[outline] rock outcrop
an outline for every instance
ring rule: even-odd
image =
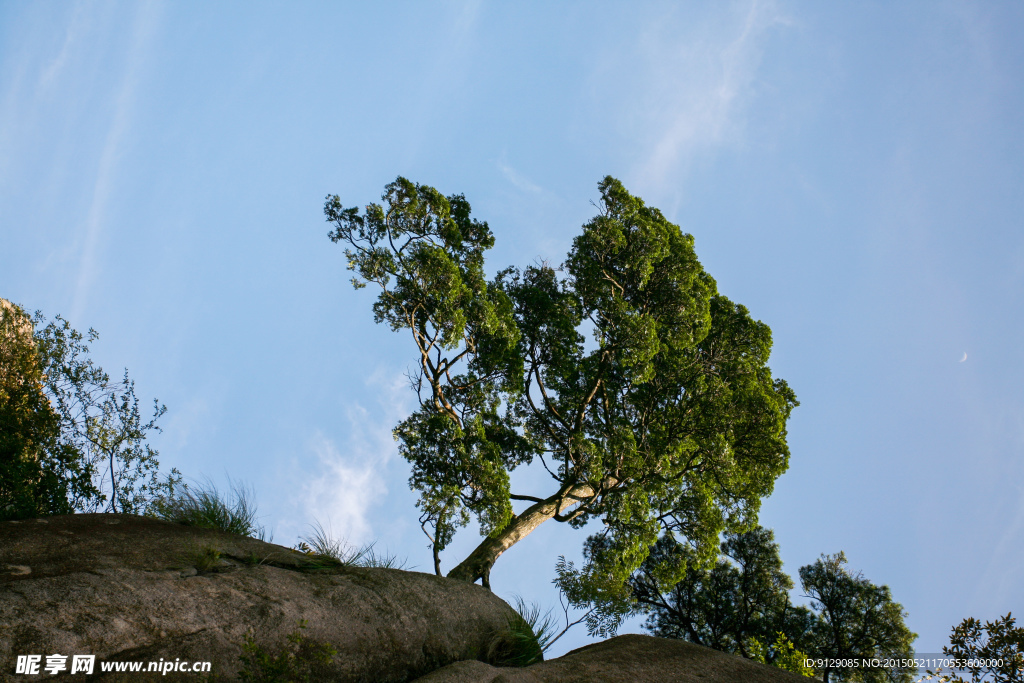
[[[267,651],[281,648],[303,619],[306,639],[330,644],[338,651],[322,680],[349,681],[407,681],[456,661],[484,658],[507,631],[512,608],[482,587],[417,572],[327,566],[302,553],[255,539],[130,515],[84,514],[0,523],[0,680],[37,680],[54,675],[14,676],[17,655],[29,655],[66,655],[96,655],[94,675],[72,677],[90,681],[203,680],[195,673],[162,676],[133,673],[101,673],[101,662],[211,661],[213,674],[231,679],[237,671],[246,634]]]
[[[102,672],[103,662],[211,662],[214,680],[235,680],[246,636],[268,652],[279,652],[301,619],[307,623],[302,635],[310,642],[329,643],[338,652],[311,680],[440,683],[547,683],[607,682],[796,683],[804,679],[784,671],[686,642],[636,635],[621,636],[572,651],[562,657],[523,668],[498,668],[486,662],[509,645],[508,626],[515,612],[504,602],[480,586],[410,571],[340,567],[284,547],[249,538],[131,515],[85,514],[0,523],[0,682],[48,679],[94,681],[207,681],[197,673],[160,673]],[[43,655],[38,675],[14,675],[17,655]],[[93,675],[69,675],[72,655],[95,655]],[[47,655],[67,655],[66,670],[55,676],[44,672]]]
[[[808,679],[780,669],[683,641],[631,634],[616,637],[572,651],[561,657],[524,668],[497,668],[480,661],[467,661],[451,664],[416,680],[416,683],[727,683],[799,683]]]

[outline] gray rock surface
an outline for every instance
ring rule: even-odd
[[[0,523],[0,680],[54,679],[54,675],[14,676],[16,655],[74,654],[96,654],[96,674],[73,678],[92,681],[201,680],[197,674],[100,674],[102,661],[212,661],[212,673],[232,677],[237,670],[246,632],[267,649],[281,648],[300,620],[306,620],[305,638],[333,645],[338,651],[323,681],[406,681],[456,661],[484,658],[507,628],[511,607],[481,587],[422,573],[396,570],[313,566],[309,556],[280,546],[222,532],[193,528],[133,515],[87,514]]]
[[[416,683],[735,683],[798,683],[810,680],[783,670],[683,641],[631,634],[620,636],[574,650],[559,658],[522,668],[496,668],[480,661],[465,661],[452,664],[417,679]]]

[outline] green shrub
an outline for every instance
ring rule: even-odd
[[[114,380],[89,357],[89,345],[99,337],[93,329],[83,336],[59,315],[49,322],[38,311],[31,317],[20,307],[0,297],[0,520],[79,512],[145,513],[154,499],[171,493],[182,477],[174,468],[164,480],[160,475],[157,451],[146,441],[151,431],[161,431],[157,423],[167,410],[154,399],[153,416],[145,422],[133,384],[126,370],[122,380]]]

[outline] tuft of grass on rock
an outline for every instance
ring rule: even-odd
[[[154,502],[151,506],[151,515],[175,523],[202,528],[215,529],[267,541],[265,529],[256,522],[256,507],[252,490],[241,485],[231,484],[231,495],[224,495],[212,482],[208,482],[192,487],[185,485],[171,497]]]
[[[542,614],[540,607],[534,603],[529,605],[517,595],[514,599],[515,614],[509,617],[509,632],[495,640],[488,653],[488,660],[492,665],[502,667],[525,667],[543,661],[543,654],[547,644],[553,638],[557,624],[549,611]]]
[[[324,567],[335,566],[404,569],[407,561],[398,559],[395,555],[379,554],[374,551],[375,542],[357,547],[335,538],[317,521],[313,525],[313,533],[307,537],[302,537],[295,549],[310,556],[313,562],[323,561]]]
[[[256,552],[250,551],[247,555],[242,558],[244,564],[249,567],[254,567],[262,565],[270,559],[271,554],[267,554],[266,556],[262,556]]]
[[[399,559],[396,555],[385,554],[378,554],[374,549],[376,542],[372,542],[363,546],[358,549],[358,560],[351,562],[352,566],[356,566],[373,568],[406,569],[407,564],[407,560],[403,559]]]
[[[213,570],[219,563],[221,559],[221,552],[216,548],[208,545],[196,548],[190,551],[187,556],[188,563],[195,567],[198,572],[208,572]]]

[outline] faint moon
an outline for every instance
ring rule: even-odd
[[[963,356],[958,362],[962,363],[962,362],[966,361],[967,357],[967,354],[968,353],[964,352]]]

